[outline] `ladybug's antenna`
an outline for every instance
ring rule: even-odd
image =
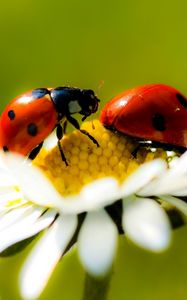
[[[104,80],[101,80],[99,83],[99,84],[97,88],[97,94],[99,95],[101,90],[103,87],[105,83]]]

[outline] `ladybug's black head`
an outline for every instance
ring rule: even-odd
[[[59,114],[60,119],[64,117],[65,116],[71,115],[77,113],[83,115],[82,121],[83,120],[85,120],[88,116],[97,111],[99,99],[97,98],[92,90],[75,88],[73,87],[58,87],[56,88],[51,90],[50,94],[53,102],[57,111]]]
[[[93,90],[87,89],[83,89],[85,90],[79,90],[81,91],[80,98],[79,96],[78,102],[81,108],[81,110],[82,111],[78,112],[84,116],[82,119],[83,120],[87,119],[85,118],[87,117],[93,113],[95,113],[96,112],[98,108],[98,104],[100,101],[96,96]]]

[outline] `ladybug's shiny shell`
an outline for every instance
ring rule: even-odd
[[[180,93],[179,91],[172,87],[161,84],[152,84],[138,87],[124,92],[118,95],[108,102],[102,111],[100,119],[104,126],[111,129],[142,140],[149,140],[183,147],[187,147],[187,98]]]
[[[52,132],[55,127],[57,121],[58,115],[52,102],[49,95],[47,94],[40,98],[36,99],[33,95],[32,90],[12,100],[2,113],[0,121],[0,148],[9,151],[17,152],[23,155],[27,155],[35,147],[39,144]]]

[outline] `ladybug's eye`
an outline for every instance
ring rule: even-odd
[[[93,91],[91,90],[84,90],[84,95],[91,98],[95,98],[95,95]]]

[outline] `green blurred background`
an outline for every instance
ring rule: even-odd
[[[93,1],[59,0],[14,0],[0,2],[0,100],[1,111],[7,102],[18,94],[35,87],[48,87],[68,84],[74,86],[93,88],[102,100],[101,106],[114,95],[127,88],[147,83],[165,83],[174,86],[187,94],[187,20],[186,16],[187,4],[185,0],[181,1],[161,0],[154,1],[146,0],[121,0],[109,1],[97,0]],[[155,255],[143,251],[128,243],[121,237],[119,250],[115,264],[109,299],[148,300],[187,299],[187,231],[185,227],[175,231],[172,246],[166,253]],[[76,250],[70,255],[64,258],[58,266],[48,285],[41,299],[57,299],[70,300],[81,299],[84,277],[84,272],[78,262]],[[20,299],[18,291],[18,272],[31,246],[23,252],[10,258],[0,260],[0,299]]]

